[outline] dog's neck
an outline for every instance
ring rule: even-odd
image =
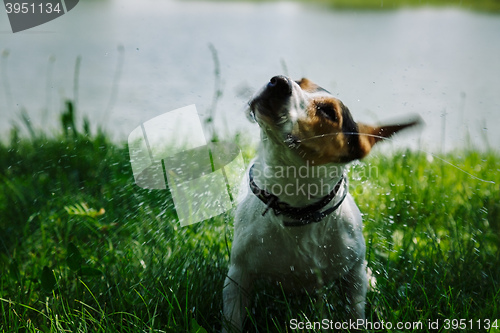
[[[334,164],[314,165],[312,162],[306,161],[296,154],[293,148],[289,148],[282,144],[278,144],[271,139],[263,140],[257,157],[254,162],[253,174],[255,183],[262,189],[277,196],[281,202],[282,201],[296,207],[305,206],[318,201],[331,192],[347,170],[346,164]]]

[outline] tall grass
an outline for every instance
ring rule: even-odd
[[[13,130],[9,141],[0,145],[0,332],[210,332],[221,330],[221,293],[228,264],[232,233],[232,213],[182,228],[178,224],[170,193],[166,191],[141,189],[134,184],[126,145],[111,142],[103,132],[91,133],[89,123],[77,128],[72,103],[68,102],[61,118],[61,132],[52,136],[32,129],[29,137],[21,137],[18,131]],[[350,188],[364,216],[369,263],[378,281],[375,290],[369,293],[368,319],[389,322],[423,322],[425,332],[434,331],[426,326],[430,321],[440,320],[441,328],[445,319],[474,320],[500,320],[500,188],[500,158],[496,152],[465,149],[438,156],[466,171],[459,171],[437,158],[419,151],[401,151],[388,156],[377,153],[352,167]],[[249,331],[290,332],[289,320],[314,321],[324,319],[345,320],[344,305],[338,302],[339,287],[333,287],[318,294],[292,297],[271,286],[263,286],[254,303],[246,326]],[[244,146],[245,157],[252,155],[252,147]],[[476,325],[463,331],[478,332]],[[496,183],[480,181],[467,173]]]
[[[496,0],[316,0],[317,3],[324,4],[338,9],[359,10],[390,10],[402,8],[412,8],[425,6],[434,7],[448,7],[485,12],[496,13],[500,12],[500,1]]]
[[[417,8],[421,7],[444,8],[456,8],[460,9],[491,13],[500,13],[500,0],[315,0],[311,1],[303,0],[296,0],[294,1],[313,3],[330,7],[337,9],[344,10],[392,10],[404,8]],[[223,0],[226,1],[248,1],[246,0]],[[256,1],[270,1],[268,0],[253,0]]]

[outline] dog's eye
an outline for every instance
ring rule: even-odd
[[[332,104],[325,103],[321,103],[316,105],[317,112],[323,116],[331,120],[332,121],[337,122],[338,120],[337,112]]]

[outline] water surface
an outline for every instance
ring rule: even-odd
[[[295,78],[308,77],[330,91],[345,103],[358,121],[373,122],[401,118],[408,114],[421,114],[427,125],[422,131],[398,136],[393,145],[419,147],[439,150],[463,146],[471,142],[481,146],[487,142],[498,149],[500,134],[494,127],[500,121],[500,16],[481,14],[453,9],[423,9],[374,12],[338,11],[296,3],[240,3],[114,0],[110,1],[81,1],[75,9],[60,18],[28,31],[12,34],[5,13],[0,13],[0,49],[4,50],[0,70],[0,130],[4,137],[13,122],[19,122],[19,111],[25,107],[36,127],[54,128],[64,99],[75,98],[74,72],[77,56],[81,58],[76,94],[78,110],[88,116],[92,123],[104,126],[118,140],[125,140],[129,133],[142,122],[168,111],[194,103],[204,118],[213,102],[215,75],[210,43],[217,49],[223,93],[217,107],[217,131],[222,134],[240,131],[257,138],[257,126],[248,122],[242,111],[250,94],[264,84],[275,74],[287,74]]]

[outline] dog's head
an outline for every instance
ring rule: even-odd
[[[293,149],[302,158],[317,165],[329,163],[346,163],[356,159],[360,159],[367,155],[375,144],[401,130],[419,123],[419,119],[402,123],[379,126],[372,126],[355,122],[348,108],[338,99],[334,97],[327,91],[309,80],[304,78],[299,81],[294,81],[284,76],[274,76],[252,99],[249,103],[248,113],[260,126],[269,140],[284,145],[283,149]]]

